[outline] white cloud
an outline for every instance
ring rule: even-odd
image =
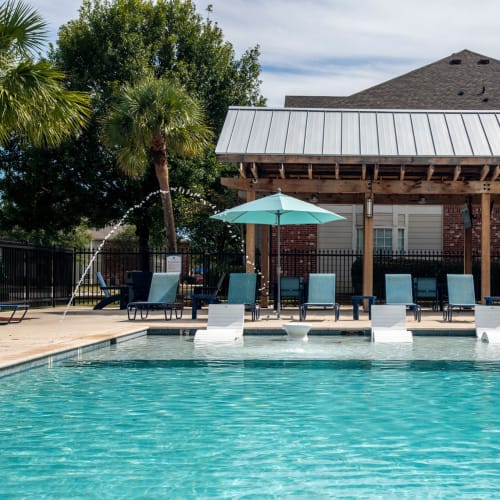
[[[270,106],[282,106],[286,95],[348,95],[466,48],[499,59],[497,22],[500,17],[500,3],[496,0],[362,0],[272,0],[195,0],[200,14],[209,17],[220,25],[226,39],[232,43],[238,57],[247,49],[259,44],[261,48],[262,90]],[[29,4],[34,6],[51,25],[53,42],[60,25],[78,16],[80,0],[32,0]],[[205,11],[208,4],[213,4],[213,13]]]

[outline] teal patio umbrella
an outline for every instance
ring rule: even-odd
[[[223,211],[210,217],[212,218],[231,223],[258,224],[277,226],[277,267],[276,271],[277,281],[277,316],[280,317],[280,278],[281,274],[280,257],[280,226],[285,225],[320,224],[340,220],[345,218],[316,205],[283,194],[279,188],[276,193]]]

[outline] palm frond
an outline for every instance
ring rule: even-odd
[[[27,4],[21,1],[8,0],[0,4],[0,51],[4,52],[12,49],[25,56],[29,55],[40,49],[47,38],[47,25],[37,11]]]

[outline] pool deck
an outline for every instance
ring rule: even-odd
[[[20,323],[0,325],[0,376],[53,362],[69,356],[76,356],[84,350],[99,348],[145,334],[150,330],[165,334],[184,335],[193,334],[196,329],[205,327],[207,319],[207,308],[200,309],[197,320],[191,319],[191,308],[185,308],[183,318],[165,321],[161,312],[154,312],[150,319],[131,321],[127,320],[127,311],[111,308],[96,311],[89,307],[72,307],[65,315],[63,306],[54,308],[30,309],[25,319]],[[444,321],[441,312],[423,309],[421,322],[414,321],[412,314],[408,314],[408,329],[413,331],[414,335],[447,335],[467,336],[474,335],[475,330],[474,315],[469,311],[455,313],[452,323]],[[332,311],[309,311],[306,321],[312,325],[311,334],[363,335],[369,334],[370,322],[366,312],[360,311],[360,320],[352,320],[352,307],[341,307],[340,321],[334,322]],[[277,319],[271,310],[262,309],[261,320],[252,321],[248,312],[245,319],[245,334],[284,334],[283,323],[298,320],[298,308],[288,308],[283,310],[281,318]]]

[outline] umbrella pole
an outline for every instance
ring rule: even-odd
[[[281,289],[281,279],[280,281],[281,273],[280,250],[280,214],[278,210],[277,215],[277,273],[276,271],[277,279],[277,318],[280,319],[281,298],[280,296],[281,292],[280,287]]]

